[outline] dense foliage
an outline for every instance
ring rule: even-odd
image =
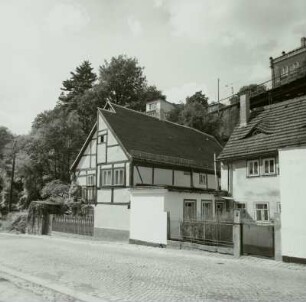
[[[134,109],[144,111],[146,101],[166,97],[154,86],[148,85],[144,72],[144,68],[140,66],[136,58],[131,58],[121,55],[105,62],[99,69],[99,76],[96,75],[90,61],[84,61],[71,72],[69,78],[63,81],[59,98],[55,103],[55,107],[51,110],[45,111],[37,115],[32,124],[32,129],[29,135],[15,136],[5,127],[0,127],[0,213],[6,214],[10,205],[12,210],[28,208],[31,201],[45,199],[53,202],[67,199],[69,191],[70,176],[69,169],[96,120],[97,107],[103,107],[109,101]]]
[[[148,84],[143,67],[139,65],[137,59],[121,55],[105,62],[99,69],[99,75],[95,74],[90,62],[84,61],[70,74],[70,78],[63,81],[58,100],[54,101],[55,107],[51,110],[45,111],[37,115],[32,124],[30,135],[14,136],[6,127],[0,127],[0,213],[5,214],[10,206],[12,210],[19,209],[27,209],[33,200],[46,200],[52,202],[62,202],[70,195],[70,201],[77,201],[73,194],[78,192],[75,186],[70,186],[70,180],[69,169],[96,120],[97,107],[103,107],[108,101],[140,111],[144,111],[146,102],[155,99],[166,99],[161,91],[154,86]],[[185,102],[178,105],[169,113],[169,119],[174,122],[189,126],[216,136],[221,141],[225,139],[219,136],[219,129],[222,123],[219,117],[208,115],[208,97],[199,91],[186,98]]]

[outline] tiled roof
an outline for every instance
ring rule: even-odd
[[[218,159],[225,160],[244,158],[276,152],[280,148],[306,144],[306,97],[304,96],[298,98],[292,99],[276,104],[265,107],[258,111],[253,111],[251,115],[247,126],[244,127],[236,126],[228,142],[221,153]]]
[[[111,104],[115,112],[100,109],[100,111],[113,131],[128,153],[134,159],[156,163],[165,163],[187,167],[202,168],[212,170],[214,169],[214,152],[218,156],[222,149],[222,147],[215,138],[211,136],[194,129],[158,119],[139,112],[135,111],[113,104]]]

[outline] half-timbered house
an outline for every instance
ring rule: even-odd
[[[83,198],[95,204],[94,215],[94,235],[108,238],[127,239],[162,244],[166,244],[169,237],[179,236],[179,223],[184,219],[196,219],[200,217],[213,217],[218,213],[226,210],[226,201],[218,198],[216,193],[219,188],[219,173],[214,159],[221,151],[222,147],[215,138],[197,130],[152,117],[108,102],[104,109],[98,109],[96,123],[71,168],[77,183],[82,188]]]

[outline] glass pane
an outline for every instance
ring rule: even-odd
[[[264,161],[265,165],[265,173],[269,173],[269,162],[268,161]]]
[[[262,220],[261,211],[262,210],[257,210],[256,213],[256,219],[257,221],[261,221]]]
[[[253,162],[249,162],[249,175],[253,175]]]
[[[268,211],[266,210],[264,210],[264,220],[267,221],[268,221]]]
[[[119,182],[120,184],[124,184],[124,171],[122,170],[120,170],[120,175]]]
[[[256,160],[254,163],[254,175],[257,175],[258,173],[258,163]]]
[[[270,173],[274,173],[274,160],[270,160]]]

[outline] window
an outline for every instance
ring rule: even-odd
[[[268,222],[269,220],[269,215],[268,204],[266,203],[258,203],[257,205],[256,203],[255,216],[255,220],[261,222]]]
[[[115,169],[114,170],[114,185],[124,185],[124,168],[117,168]]]
[[[183,218],[188,221],[191,220],[195,220],[196,218],[196,201],[194,200],[184,200]]]
[[[245,203],[238,203],[237,201],[236,205],[236,209],[246,209],[246,207]]]
[[[263,159],[263,174],[266,175],[271,175],[275,174],[275,159],[273,158],[266,158],[268,159]]]
[[[87,178],[86,182],[87,186],[94,186],[95,184],[95,175],[88,175]]]
[[[208,200],[202,200],[202,206],[201,213],[202,219],[206,220],[211,219],[212,219],[213,215],[212,206],[212,201]]]
[[[106,134],[103,134],[99,136],[99,143],[106,143]]]
[[[152,103],[148,104],[148,109],[151,110],[155,110],[157,108],[157,104],[155,103]]]
[[[112,171],[111,169],[107,169],[105,170],[101,169],[101,186],[108,186],[112,185]]]
[[[206,174],[200,173],[199,176],[199,184],[202,185],[206,185]]]
[[[248,177],[259,176],[259,160],[251,160],[247,162],[247,175],[250,176]]]
[[[95,192],[94,188],[87,188],[87,201],[89,202],[93,202],[95,199]]]
[[[281,213],[281,203],[279,202],[277,202],[276,206],[277,204],[277,213]]]
[[[288,66],[284,66],[281,70],[281,77],[286,77],[288,74],[289,70]]]

